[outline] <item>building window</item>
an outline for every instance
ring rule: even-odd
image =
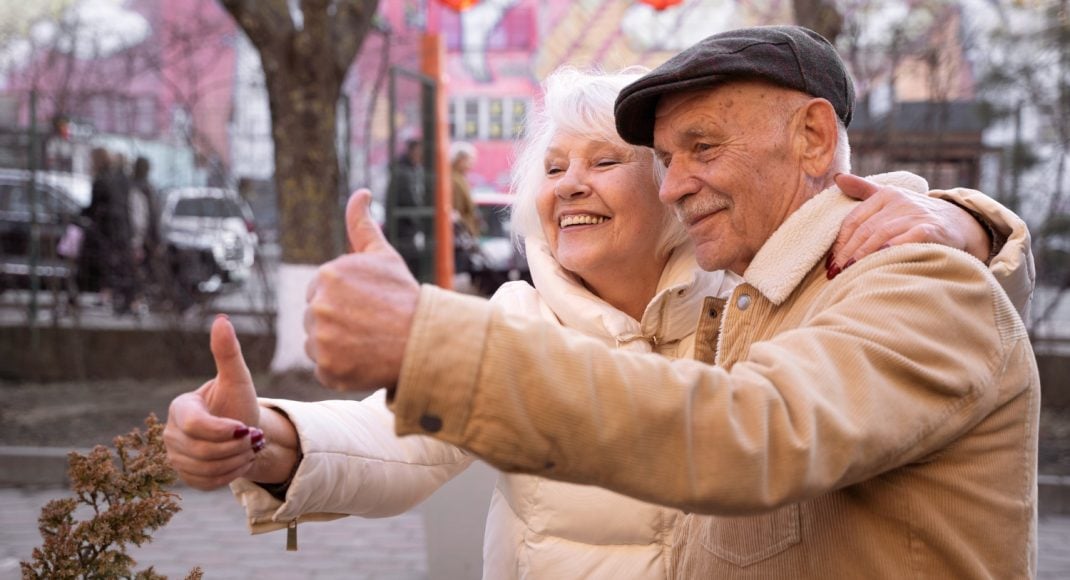
[[[450,136],[456,140],[509,140],[522,136],[524,119],[529,107],[529,99],[525,97],[465,97],[453,99],[449,106],[450,116]]]
[[[130,134],[133,125],[132,121],[134,113],[134,101],[126,97],[117,96],[111,101],[112,109],[112,117],[114,121],[112,127],[112,131],[119,134]]]
[[[493,140],[499,140],[503,138],[504,130],[503,99],[499,98],[492,98],[488,100],[488,125],[487,138]]]
[[[474,98],[465,99],[463,122],[463,138],[469,140],[478,138],[480,134],[479,128],[480,124],[480,99]]]
[[[156,104],[155,99],[150,96],[142,96],[137,98],[136,102],[135,129],[137,134],[145,136],[150,136],[155,134],[155,126]]]
[[[107,97],[100,95],[96,95],[89,99],[88,116],[94,127],[101,131],[110,132],[112,128],[110,109]]]

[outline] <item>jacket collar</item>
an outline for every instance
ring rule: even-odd
[[[564,325],[589,335],[611,339],[619,346],[649,350],[652,342],[664,343],[679,341],[694,332],[704,299],[708,295],[727,294],[738,277],[721,272],[703,272],[697,266],[690,243],[674,250],[661,275],[655,296],[647,306],[641,321],[637,321],[590,292],[575,275],[563,269],[552,256],[545,240],[531,238],[526,241],[526,251],[533,283],[543,301]]]
[[[757,289],[765,297],[776,305],[782,304],[820,260],[822,261],[837,237],[842,222],[858,202],[842,193],[836,185],[814,196],[788,217],[760,249],[744,274],[744,281]],[[883,185],[895,186],[921,193],[927,192],[928,184],[924,179],[908,172],[892,172],[866,177],[870,181]]]

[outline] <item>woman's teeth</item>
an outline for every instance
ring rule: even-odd
[[[585,215],[570,215],[561,217],[559,223],[559,227],[563,228],[575,225],[590,225],[603,223],[609,219],[603,216]]]

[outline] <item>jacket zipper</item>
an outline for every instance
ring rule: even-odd
[[[297,518],[289,522],[287,526],[287,536],[286,551],[298,551],[297,536]]]

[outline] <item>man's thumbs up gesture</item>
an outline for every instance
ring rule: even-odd
[[[320,267],[308,290],[305,328],[307,333],[306,352],[315,363],[317,378],[326,385],[337,390],[366,390],[396,384],[418,300],[419,286],[400,256],[388,243],[368,211],[371,195],[368,190],[359,190],[350,197],[346,210],[347,232],[352,252]]]

